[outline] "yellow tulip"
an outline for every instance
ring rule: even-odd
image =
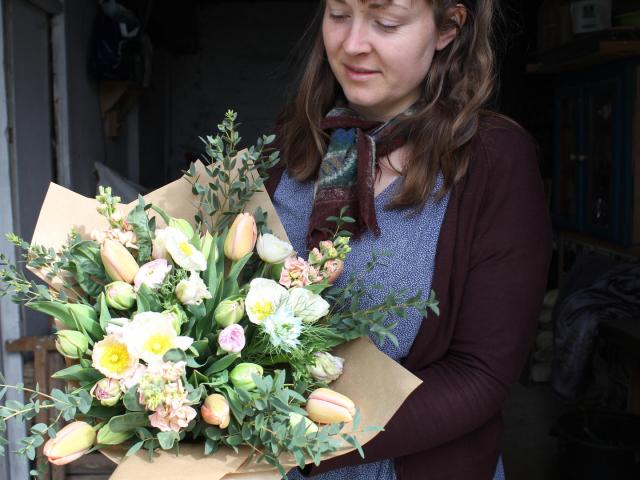
[[[43,448],[43,452],[48,458],[49,462],[58,465],[64,465],[78,459],[89,451],[93,445],[96,439],[96,434],[92,426],[84,422],[76,421],[67,425],[58,432],[55,438],[48,439]]]
[[[339,393],[327,388],[320,388],[315,390],[309,395],[306,406],[306,410],[309,418],[315,422],[325,424],[344,422],[352,422],[355,414],[355,405],[351,399]]]

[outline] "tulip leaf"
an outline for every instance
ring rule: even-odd
[[[92,405],[88,412],[85,414],[89,417],[96,418],[102,420],[108,420],[113,417],[120,414],[124,413],[120,405],[111,407],[104,406],[99,403],[95,403],[97,404]]]
[[[106,329],[112,317],[111,317],[105,297],[104,292],[102,292],[99,297],[100,313],[99,320],[100,326],[105,333]]]
[[[51,378],[66,380],[89,382],[95,382],[105,377],[99,371],[91,367],[87,368],[83,367],[80,365],[74,365],[58,371],[53,374]]]
[[[239,359],[239,354],[235,353],[230,353],[213,363],[204,373],[205,375],[210,376],[221,371],[227,369],[238,357]]]
[[[66,327],[73,330],[78,330],[69,310],[68,309],[66,304],[55,301],[32,301],[25,304],[26,307],[39,312],[56,318]]]
[[[97,340],[102,338],[104,333],[97,320],[95,312],[91,307],[85,306],[81,306],[77,304],[68,304],[67,306],[76,324],[81,328],[78,329],[87,335],[91,344],[93,344],[92,339]]]
[[[97,243],[93,241],[86,240],[73,244],[68,251],[68,264],[65,268],[72,273],[82,290],[93,297],[97,297],[102,290],[104,285],[109,282],[108,278],[103,265],[100,254],[100,249]]]
[[[127,218],[128,223],[130,224],[136,236],[136,244],[138,248],[138,262],[141,264],[150,260],[152,251],[152,247],[151,232],[149,224],[149,220],[145,210],[145,204],[144,199],[140,194],[138,197],[138,202],[133,210],[131,210]]]
[[[143,283],[140,287],[137,293],[137,313],[152,311],[161,311],[161,306],[157,296],[147,285]]]
[[[139,403],[137,388],[137,384],[136,386],[129,388],[125,393],[123,397],[123,403],[126,409],[133,412],[140,412],[145,410],[144,406]]]
[[[196,370],[194,370],[189,378],[189,383],[197,387],[201,384],[207,383],[209,380],[207,376],[203,374]]]
[[[125,432],[131,430],[135,430],[136,428],[148,426],[150,425],[148,412],[133,412],[113,417],[112,417],[108,423],[110,430],[116,433]]]
[[[246,255],[236,262],[233,262],[229,273],[224,282],[223,299],[233,295],[237,295],[239,291],[239,288],[237,280],[240,273],[246,264],[252,257],[252,253],[251,252]]]
[[[206,301],[207,313],[211,312],[216,302],[215,301],[217,294],[217,289],[219,282],[218,265],[221,254],[218,235],[216,234],[212,236],[210,251],[207,261],[207,268],[203,277],[205,283],[213,299]]]
[[[165,353],[162,358],[164,362],[178,362],[187,360],[187,356],[184,351],[178,348],[172,348]]]

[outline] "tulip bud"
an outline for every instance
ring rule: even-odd
[[[220,394],[210,394],[205,400],[201,408],[201,415],[203,420],[208,424],[218,426],[223,429],[229,425],[230,419],[230,407],[225,397]]]
[[[257,227],[253,216],[247,213],[240,213],[233,222],[225,240],[224,247],[225,256],[232,261],[236,261],[248,254],[252,252],[256,243],[257,235]]]
[[[131,437],[135,432],[131,430],[124,432],[113,432],[107,423],[98,431],[97,436],[97,443],[101,445],[118,445],[122,443]]]
[[[335,282],[341,274],[344,268],[344,262],[338,258],[326,261],[322,268],[322,274],[327,280],[331,285]]]
[[[64,465],[78,459],[89,451],[93,445],[96,439],[96,434],[92,426],[84,422],[76,421],[67,425],[59,431],[55,437],[50,439],[44,444],[43,453],[48,457],[48,461],[56,465]]]
[[[256,388],[255,383],[252,378],[252,373],[261,377],[263,374],[263,368],[259,365],[251,363],[240,363],[230,371],[229,377],[234,387],[248,390],[252,390]]]
[[[343,372],[344,359],[330,354],[326,352],[317,352],[314,355],[315,361],[314,365],[308,367],[309,371],[313,378],[319,381],[328,383],[337,379]]]
[[[107,274],[113,281],[123,281],[127,283],[132,284],[138,271],[139,267],[136,261],[129,251],[118,241],[107,239],[102,245],[100,251],[102,261]]]
[[[81,358],[88,349],[88,339],[83,333],[73,330],[61,330],[56,333],[56,337],[55,346],[59,353],[65,357],[75,359]]]
[[[276,264],[281,263],[293,253],[293,246],[289,243],[281,240],[273,234],[263,234],[258,238],[256,246],[258,254],[263,261],[270,264]]]
[[[90,394],[95,398],[100,401],[101,405],[109,407],[115,405],[120,399],[122,395],[122,390],[120,382],[118,380],[110,378],[103,378],[94,385],[90,391]]]
[[[194,234],[193,228],[189,222],[185,219],[171,218],[168,226],[175,228],[182,232],[186,237],[187,239],[191,239]]]
[[[318,388],[309,395],[306,406],[306,410],[310,419],[318,423],[326,424],[343,422],[347,423],[352,421],[355,414],[355,404],[347,397],[339,393],[327,388]]]
[[[105,299],[108,306],[118,310],[126,310],[132,308],[136,300],[136,295],[133,286],[128,283],[121,281],[116,281],[109,284],[105,287]]]
[[[242,298],[235,299],[235,300],[229,298],[224,300],[219,303],[214,312],[214,317],[217,324],[222,327],[227,327],[240,321],[244,315],[244,302]]]
[[[306,425],[305,432],[306,435],[318,432],[318,426],[312,421],[309,418],[302,415],[294,412],[289,412],[289,422],[291,427],[294,428],[302,421]]]

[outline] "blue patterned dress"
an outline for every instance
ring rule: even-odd
[[[449,195],[444,196],[440,201],[429,200],[417,215],[410,215],[410,211],[385,210],[384,206],[392,199],[395,190],[401,183],[400,177],[375,198],[376,217],[382,234],[377,238],[367,231],[359,240],[351,243],[352,251],[346,258],[344,271],[338,282],[344,281],[353,273],[357,273],[369,284],[380,284],[387,288],[395,290],[406,289],[413,293],[420,289],[426,296],[430,290],[434,270],[436,250],[441,226],[448,205]],[[294,248],[300,256],[307,258],[306,237],[313,199],[313,182],[296,182],[285,171],[275,193],[273,203]],[[342,468],[312,478],[320,480],[396,480],[393,459]],[[415,310],[408,312],[407,318],[390,317],[389,322],[399,322],[394,332],[399,342],[397,347],[388,341],[377,347],[393,359],[399,362],[407,356],[422,322],[422,316]],[[368,274],[363,273],[365,264],[371,260],[372,254],[387,251],[393,254],[384,260],[384,267],[380,266]],[[371,289],[371,296],[363,301],[362,308],[381,303],[387,291]],[[304,478],[296,469],[287,476],[293,480],[300,480]],[[439,178],[435,188],[439,189],[443,179]],[[495,480],[500,480],[504,477],[496,475]],[[415,279],[420,279],[422,283],[418,285]],[[498,473],[503,472],[499,463]]]

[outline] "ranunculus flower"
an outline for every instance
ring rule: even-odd
[[[96,439],[96,434],[92,426],[85,422],[75,421],[65,426],[56,434],[55,438],[51,438],[44,444],[43,451],[44,455],[48,457],[49,462],[56,465],[65,465],[81,457],[91,449]]]
[[[328,314],[330,307],[329,303],[320,296],[304,288],[292,288],[289,292],[288,304],[291,308],[295,316],[306,322],[314,322]]]
[[[248,390],[252,390],[256,388],[252,375],[263,376],[263,367],[253,363],[240,363],[233,368],[229,374],[229,378],[234,387]]]
[[[163,405],[161,405],[149,418],[151,426],[165,432],[170,431],[178,432],[188,426],[189,422],[195,418],[197,414],[196,410],[186,404],[174,409],[170,409]]]
[[[115,240],[106,239],[100,249],[101,259],[107,274],[112,280],[116,281],[120,280],[132,284],[139,267],[135,259],[123,244]]]
[[[267,233],[259,236],[256,247],[258,254],[263,261],[270,264],[277,264],[282,262],[293,253],[293,246],[289,243],[281,240],[274,235]]]
[[[136,295],[133,287],[131,284],[121,281],[116,281],[109,284],[105,287],[105,300],[108,306],[117,310],[126,310],[132,308],[136,300]],[[135,277],[137,280],[140,270],[139,270]]]
[[[264,320],[275,312],[288,298],[288,293],[286,289],[273,280],[262,278],[256,278],[251,281],[249,291],[245,299],[245,308],[250,321],[255,324],[261,324]]]
[[[172,268],[168,263],[166,259],[156,259],[142,265],[136,275],[134,281],[134,287],[137,292],[140,288],[143,283],[144,284],[151,289],[155,290],[159,288]]]
[[[257,227],[254,219],[252,215],[247,213],[239,213],[231,226],[224,243],[224,252],[226,257],[235,262],[253,251],[256,243],[257,233]]]
[[[352,421],[356,411],[354,402],[344,395],[327,388],[318,388],[309,395],[305,409],[306,409],[310,419],[317,423],[326,424],[343,422],[347,423]]]
[[[218,339],[218,343],[221,349],[230,353],[238,353],[245,347],[245,339],[244,330],[239,324],[232,324],[220,331]]]
[[[329,383],[335,380],[343,373],[344,359],[340,357],[334,356],[327,352],[316,352],[314,355],[315,359],[315,363],[307,368],[314,379],[324,382]]]
[[[119,401],[122,395],[122,389],[119,381],[112,378],[103,378],[94,385],[90,391],[90,394],[100,402],[104,406],[113,406]]]
[[[207,263],[203,254],[189,242],[189,239],[180,230],[170,227],[166,227],[161,235],[164,242],[164,246],[169,253],[174,262],[184,269],[189,270],[202,271],[206,269]],[[156,240],[159,241],[157,236]]]
[[[208,424],[218,426],[223,429],[229,425],[230,419],[230,408],[228,402],[224,396],[220,394],[210,394],[205,400],[201,408],[201,415],[203,420]]]
[[[217,324],[222,327],[227,327],[240,321],[244,315],[244,301],[240,298],[236,299],[225,299],[219,303],[214,312],[214,317]]]
[[[78,359],[82,357],[88,348],[88,339],[83,333],[73,330],[61,330],[56,333],[55,346],[59,353],[68,358]]]
[[[189,278],[181,280],[176,287],[175,293],[181,303],[185,305],[199,305],[203,300],[212,298],[211,294],[208,290],[206,285],[197,272],[192,271]]]

